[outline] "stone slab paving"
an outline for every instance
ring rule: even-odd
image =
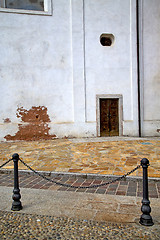
[[[158,138],[154,139],[147,139],[109,138],[108,140],[101,138],[97,139],[67,139],[33,142],[6,142],[0,143],[0,165],[10,158],[16,151],[25,162],[35,169],[41,171],[52,179],[58,181],[76,186],[89,186],[92,184],[98,184],[103,183],[107,180],[103,176],[112,176],[122,175],[137,166],[142,158],[146,157],[150,160],[149,177],[155,178],[149,181],[149,193],[152,210],[151,214],[155,224],[151,227],[145,227],[139,224],[139,218],[141,214],[142,186],[141,175],[142,177],[142,169],[140,169],[133,174],[135,178],[123,181],[92,189],[76,189],[56,185],[32,174],[21,171],[19,175],[23,209],[19,212],[10,212],[12,202],[11,197],[13,189],[13,162],[4,167],[10,174],[0,174],[0,239],[83,239],[148,239],[160,239],[160,184],[159,180],[160,166],[160,141]],[[23,165],[19,164],[20,169],[26,169]],[[140,177],[138,181],[136,177]]]
[[[23,160],[32,167],[40,171],[60,172],[69,173],[116,175],[122,175],[131,170],[135,167],[140,164],[140,160],[145,157],[149,159],[150,163],[149,172],[149,177],[158,178],[160,177],[160,138],[106,138],[72,139],[60,139],[41,141],[36,141],[28,142],[24,141],[10,142],[0,142],[0,165],[2,164],[11,157],[13,153],[17,152],[22,160]],[[138,177],[142,177],[142,168],[133,173],[133,176]],[[9,169],[13,169],[13,163],[10,163],[4,168]],[[20,169],[27,169],[24,165],[20,163],[19,166]]]

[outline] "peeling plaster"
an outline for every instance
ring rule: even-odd
[[[48,139],[52,139],[56,137],[56,135],[50,135],[49,132],[50,128],[48,125],[48,124],[50,121],[50,119],[47,112],[47,108],[43,106],[36,107],[34,106],[29,110],[27,110],[22,107],[17,109],[17,118],[21,118],[22,123],[18,124],[19,129],[15,135],[14,136],[8,135],[5,136],[5,139],[8,140],[33,140]]]

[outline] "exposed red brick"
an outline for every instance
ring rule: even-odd
[[[52,139],[56,137],[56,135],[50,135],[49,132],[50,129],[48,125],[48,122],[50,122],[50,119],[47,113],[47,108],[43,106],[36,107],[34,106],[29,110],[27,110],[22,107],[17,109],[17,117],[22,119],[21,120],[26,124],[18,124],[19,128],[18,132],[13,136],[9,135],[5,136],[5,139],[8,140],[33,140],[48,139]]]
[[[48,116],[47,112],[47,108],[43,106],[38,106],[40,107],[33,107],[29,110],[27,110],[22,107],[17,109],[18,112],[17,115],[18,118],[22,118],[20,119],[24,122],[31,122],[33,123],[38,122],[36,123],[43,122],[50,122],[49,116]]]

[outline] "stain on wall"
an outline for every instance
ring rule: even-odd
[[[47,112],[47,108],[43,106],[36,107],[34,106],[29,110],[27,110],[22,107],[17,109],[17,118],[21,118],[22,123],[20,124],[18,124],[19,129],[17,133],[14,136],[8,135],[5,136],[5,139],[9,141],[10,140],[33,140],[48,139],[52,139],[56,137],[56,135],[50,135],[49,132],[50,128],[49,128],[48,124],[50,121],[50,119]]]
[[[8,118],[5,118],[4,121],[4,123],[10,123],[12,121]]]

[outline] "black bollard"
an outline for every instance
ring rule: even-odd
[[[150,203],[148,195],[148,172],[147,172],[148,170],[149,160],[145,158],[144,157],[141,161],[141,163],[143,170],[143,197],[141,210],[143,214],[141,216],[140,220],[140,224],[147,226],[152,226],[154,224],[151,216],[150,215],[151,210]]]
[[[12,157],[14,164],[14,187],[12,199],[14,200],[12,204],[12,206],[11,210],[16,211],[18,211],[22,209],[22,205],[20,199],[21,198],[19,186],[18,171],[18,165],[19,155],[16,153],[12,155]]]

